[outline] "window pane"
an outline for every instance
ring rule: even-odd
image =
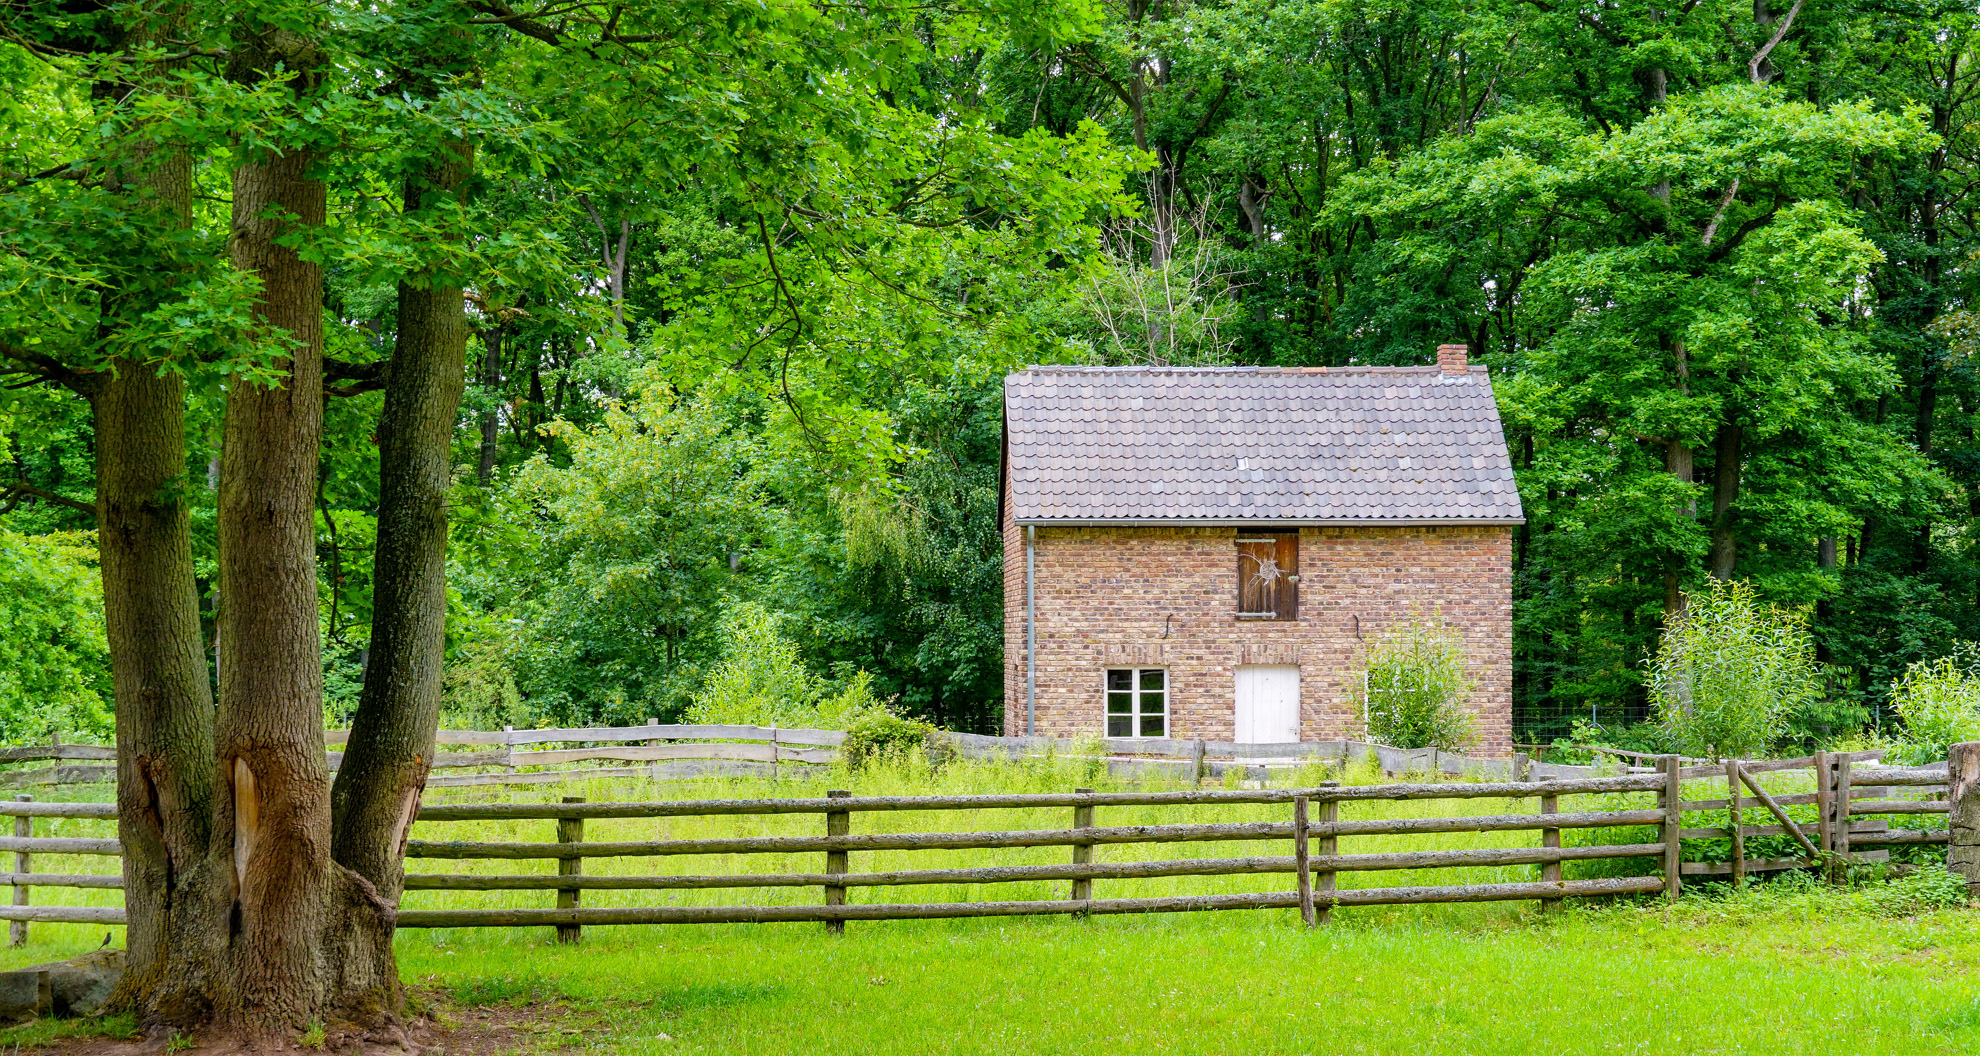
[[[1158,692],[1164,689],[1165,671],[1161,669],[1145,669],[1140,672],[1140,688],[1145,691],[1154,691]]]
[[[1107,712],[1111,715],[1126,715],[1132,713],[1132,694],[1125,692],[1109,692],[1107,696]]]
[[[1140,735],[1144,737],[1164,737],[1164,716],[1156,712],[1156,714],[1145,714],[1141,717],[1140,724],[1141,728]]]
[[[1107,722],[1107,737],[1129,737],[1133,735],[1133,718],[1125,715],[1117,716],[1109,715]]]
[[[1132,688],[1132,681],[1133,671],[1125,669],[1112,669],[1107,671],[1107,689],[1111,691],[1116,690],[1128,690]]]

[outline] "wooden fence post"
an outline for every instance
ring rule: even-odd
[[[557,839],[560,844],[582,843],[584,839],[584,819],[580,817],[559,818],[557,825]],[[582,939],[582,926],[575,924],[560,924],[556,926],[557,940],[560,944],[577,944]],[[577,909],[580,902],[580,889],[574,887],[557,889],[557,909]],[[560,876],[582,876],[582,857],[572,856],[559,858],[558,872]],[[561,799],[565,803],[584,803],[585,797],[566,796]]]
[[[832,811],[825,814],[827,836],[844,836],[849,834],[850,813],[846,811]],[[848,870],[848,851],[826,851],[825,872],[829,874],[845,874]],[[829,885],[824,887],[824,901],[826,906],[839,906],[845,904],[847,889],[843,886]],[[844,934],[845,922],[841,920],[826,921],[829,934]],[[826,795],[830,798],[845,798],[851,795],[850,790],[829,790]]]
[[[1735,759],[1729,758],[1724,762],[1728,792],[1729,830],[1731,841],[1733,883],[1736,889],[1746,887],[1746,871],[1741,804],[1742,790],[1740,775],[1740,763]]]
[[[1948,759],[1948,785],[1950,842],[1947,868],[1965,878],[1968,901],[1980,900],[1980,742],[1967,742],[1951,746]]]
[[[1317,839],[1317,853],[1331,860],[1337,853],[1338,839],[1330,827],[1339,820],[1339,802],[1329,797],[1319,804],[1319,822],[1328,828],[1325,834]],[[1331,865],[1316,872],[1312,882],[1324,903],[1315,908],[1315,924],[1327,922],[1330,916],[1333,896],[1336,888],[1336,874]]]
[[[1831,763],[1828,751],[1816,751],[1813,756],[1819,845],[1824,856],[1834,852],[1834,829]]]
[[[1193,742],[1193,781],[1200,784],[1205,776],[1206,764],[1207,745],[1204,740],[1198,739]]]
[[[1531,761],[1527,753],[1515,753],[1512,760],[1512,781],[1517,782],[1526,782],[1531,780]]]
[[[10,922],[10,945],[17,947],[26,945],[28,938],[28,924],[24,919]],[[33,833],[31,817],[23,815],[14,819],[14,835],[19,838],[31,838]],[[15,871],[20,874],[32,873],[32,858],[28,852],[22,851],[15,854]],[[17,882],[14,886],[12,904],[16,906],[28,906],[30,887]],[[32,795],[23,793],[16,796],[16,800],[22,802],[32,801]]]
[[[1834,851],[1835,859],[1833,878],[1839,882],[1846,878],[1846,870],[1851,857],[1850,829],[1851,825],[1851,760],[1848,754],[1839,754],[1835,758],[1834,806],[1836,818],[1834,828]]]
[[[1558,860],[1542,864],[1541,876],[1542,882],[1557,883],[1562,880],[1562,866]],[[1557,828],[1544,828],[1542,832],[1542,848],[1558,849],[1561,845],[1561,830]],[[1540,796],[1540,814],[1551,815],[1558,813],[1558,797],[1550,794]],[[1547,898],[1541,900],[1541,910],[1543,915],[1558,913],[1564,904],[1561,898]],[[1551,778],[1540,778],[1543,783]]]
[[[1660,758],[1660,767],[1665,777],[1664,787],[1660,793],[1660,805],[1665,812],[1662,825],[1663,865],[1666,901],[1676,901],[1681,895],[1682,888],[1681,869],[1681,834],[1683,817],[1680,779],[1681,759],[1678,755],[1665,755]]]
[[[1309,929],[1316,927],[1316,917],[1311,879],[1308,836],[1308,797],[1298,795],[1294,798],[1293,824],[1294,846],[1298,893],[1301,915],[1304,926]]]
[[[1092,805],[1074,806],[1073,828],[1092,828],[1095,823],[1095,809]],[[1077,901],[1092,899],[1092,880],[1088,878],[1076,878],[1073,882],[1071,898]],[[1092,863],[1093,844],[1073,844],[1072,849],[1072,864],[1085,865]],[[1076,793],[1091,794],[1094,790],[1090,788],[1076,788]]]

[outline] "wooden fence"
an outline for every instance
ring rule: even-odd
[[[1882,753],[1820,754],[1802,759],[1686,766],[1666,756],[1655,773],[1506,782],[1468,781],[1269,789],[891,797],[856,797],[842,791],[815,798],[608,803],[425,803],[420,823],[554,820],[555,838],[546,842],[410,841],[408,860],[557,862],[555,874],[410,873],[405,886],[410,891],[554,891],[555,908],[406,909],[397,917],[400,927],[551,926],[570,942],[584,925],[796,921],[822,921],[838,929],[848,920],[1065,914],[1098,914],[1297,907],[1311,923],[1340,906],[1534,900],[1549,908],[1566,898],[1662,892],[1675,899],[1689,875],[1729,875],[1735,884],[1758,872],[1878,860],[1860,847],[1948,843],[1946,829],[1891,829],[1883,818],[1947,813],[1945,770],[1868,767]],[[33,873],[31,854],[119,855],[116,839],[33,836],[36,817],[114,819],[114,804],[0,802],[0,813],[16,817],[15,837],[0,839],[0,851],[15,851],[14,905],[0,908],[22,938],[27,921],[122,923],[120,908],[28,905],[32,887],[121,888],[120,876]],[[606,842],[585,840],[586,820],[730,816],[821,815],[822,832],[811,834]],[[856,817],[879,812],[1013,809],[1069,809],[1066,828],[894,833],[857,831]],[[820,872],[586,876],[587,859],[821,853]],[[1068,847],[1070,860],[1056,864],[852,872],[850,856],[856,852],[969,850]],[[819,888],[823,898],[811,905],[583,906],[583,891]],[[1014,901],[861,903],[849,896],[860,888],[938,884],[987,884],[1043,880],[1071,882],[1069,898]],[[1159,897],[1099,897],[1094,885],[1114,880],[1237,874],[1291,875],[1291,890]],[[1535,881],[1341,889],[1335,883],[1342,873],[1527,865],[1540,867]],[[1342,854],[1340,839],[1434,833],[1536,832],[1539,846]],[[1205,807],[1266,804],[1285,811],[1279,820],[1107,826],[1100,813],[1111,807]],[[1289,840],[1291,855],[1095,862],[1095,847]],[[1536,811],[1445,817],[1341,817],[1358,804],[1477,799],[1536,800]],[[1563,862],[1646,858],[1658,864],[1643,875],[1566,880]],[[1654,825],[1652,842],[1562,846],[1563,831]],[[1561,812],[1561,796],[1655,794],[1655,804]],[[1788,835],[1802,853],[1759,861],[1744,856],[1748,837]],[[1685,840],[1729,839],[1730,861],[1684,861]],[[1807,770],[1814,791],[1775,794],[1755,775]],[[1725,826],[1685,827],[1686,812],[1728,811]],[[1685,799],[1685,782],[1724,784],[1724,798]],[[1796,820],[1788,808],[1813,805],[1814,821]],[[1757,810],[1771,823],[1747,824]]]
[[[840,762],[844,731],[735,725],[673,725],[655,721],[641,726],[489,731],[439,730],[437,754],[429,787],[553,784],[575,779],[634,778],[661,780],[722,776],[774,776],[807,766],[827,766]],[[1407,749],[1351,740],[1248,744],[1200,740],[1003,737],[939,732],[930,750],[971,759],[1101,758],[1114,776],[1157,775],[1217,779],[1234,769],[1261,781],[1271,772],[1322,762],[1344,766],[1368,760],[1385,774],[1441,774],[1518,782],[1546,777],[1569,778],[1652,772],[1653,767],[1620,762],[1605,767],[1547,764],[1518,754],[1510,758],[1480,757],[1431,748]],[[0,787],[22,788],[114,782],[115,747],[59,743],[0,749],[0,766],[53,762],[57,765],[21,770],[0,770]],[[325,731],[328,765],[339,766],[349,731]]]

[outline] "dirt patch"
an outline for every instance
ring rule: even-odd
[[[186,1056],[259,1056],[263,1053],[301,1054],[321,1053],[327,1056],[550,1056],[579,1048],[590,1049],[608,1036],[608,1008],[589,1006],[580,1008],[556,999],[453,1006],[438,992],[422,992],[412,1004],[421,1012],[403,1028],[391,1028],[364,1034],[332,1031],[279,1044],[245,1045],[232,1039],[202,1043],[198,1038],[144,1037],[115,1038],[93,1030],[90,1021],[58,1025],[52,1037],[32,1027],[22,1028],[3,1045],[9,1056],[154,1056],[169,1052]]]

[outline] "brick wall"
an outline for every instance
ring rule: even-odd
[[[1104,727],[1103,670],[1110,666],[1159,666],[1169,669],[1171,737],[1225,740],[1234,738],[1234,667],[1248,663],[1297,664],[1301,672],[1301,739],[1318,740],[1360,735],[1359,713],[1351,698],[1363,644],[1418,614],[1436,614],[1462,634],[1476,690],[1470,700],[1482,751],[1499,754],[1510,752],[1511,530],[1500,526],[1301,528],[1298,621],[1237,621],[1235,528],[1039,528],[1037,534],[1037,733],[1061,736],[1098,736]],[[1024,733],[1025,693],[1024,539],[1019,526],[1005,524],[1006,735]]]

